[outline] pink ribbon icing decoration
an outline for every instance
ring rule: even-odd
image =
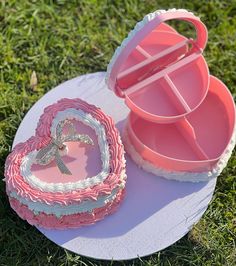
[[[36,163],[40,165],[46,165],[55,160],[57,166],[62,174],[71,175],[73,175],[72,174],[63,161],[60,154],[60,151],[64,151],[66,148],[65,142],[69,142],[71,141],[76,142],[80,142],[91,145],[95,145],[92,139],[87,135],[83,134],[78,134],[76,131],[75,127],[72,122],[66,119],[66,120],[62,121],[57,125],[56,132],[56,138],[52,137],[52,139],[50,143],[46,146],[39,150],[36,156]],[[63,134],[63,129],[65,125],[68,125],[68,132],[67,134]]]

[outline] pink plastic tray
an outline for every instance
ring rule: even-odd
[[[179,171],[193,171],[195,172],[211,170],[221,157],[231,140],[235,125],[235,106],[231,95],[224,84],[216,78],[211,75],[210,82],[209,93],[199,108],[191,114],[175,123],[167,124],[157,124],[144,119],[131,112],[128,119],[127,128],[131,142],[137,152],[146,160],[164,169]]]
[[[209,73],[208,68],[202,53],[207,40],[207,32],[205,27],[199,19],[190,13],[180,11],[170,12],[159,15],[144,25],[128,42],[120,52],[113,65],[108,81],[110,88],[114,90],[118,96],[124,97],[127,105],[132,111],[146,119],[154,122],[165,123],[174,122],[195,110],[202,102],[206,96],[209,84]],[[175,18],[189,21],[196,27],[197,35],[197,40],[191,40],[179,34],[170,27],[162,22]]]
[[[146,170],[156,174],[160,174],[168,178],[180,180],[178,172],[193,173],[200,172],[210,178],[219,175],[226,164],[234,145],[235,125],[235,106],[232,96],[224,84],[214,77],[210,76],[207,64],[202,54],[207,41],[207,29],[198,17],[185,10],[169,10],[167,11],[157,11],[146,16],[143,21],[139,22],[116,51],[108,67],[107,82],[109,88],[115,92],[117,96],[123,97],[131,112],[128,119],[125,134],[126,150],[139,165]],[[193,24],[196,30],[196,40],[188,39],[177,32],[164,22],[172,19],[183,20]],[[203,176],[194,180],[194,174],[189,177],[189,181],[200,181],[207,179]]]

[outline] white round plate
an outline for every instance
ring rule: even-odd
[[[127,154],[127,189],[125,198],[117,212],[94,225],[70,230],[49,230],[38,228],[45,236],[60,246],[81,255],[99,259],[112,260],[126,260],[148,255],[161,250],[169,246],[178,240],[191,230],[192,226],[197,223],[205,211],[212,197],[216,182],[216,178],[208,182],[192,183],[171,181],[145,172],[136,166]],[[44,108],[62,98],[80,98],[99,107],[107,114],[113,117],[119,130],[122,129],[125,120],[129,111],[122,99],[115,96],[113,92],[108,89],[104,82],[105,72],[98,72],[100,73],[89,74],[78,77],[68,81],[54,88],[43,97],[32,107],[23,120],[16,134],[13,145],[26,140],[33,135],[39,118],[42,113]]]

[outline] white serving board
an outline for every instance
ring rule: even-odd
[[[60,246],[81,255],[98,259],[111,260],[127,260],[152,254],[169,246],[178,240],[191,230],[194,224],[197,223],[205,211],[212,197],[216,183],[216,179],[206,182],[192,183],[172,181],[146,173],[135,165],[128,155],[126,155],[127,163],[127,190],[125,199],[116,213],[93,225],[77,229],[67,230],[49,230],[38,228],[45,236]],[[99,107],[107,114],[113,117],[119,130],[122,129],[125,120],[129,111],[122,99],[117,98],[114,93],[108,89],[104,81],[105,72],[84,75],[70,80],[60,85],[53,89],[45,95],[31,108],[23,120],[18,130],[14,140],[13,146],[20,142],[24,141],[33,135],[39,118],[42,113],[44,108],[62,98],[80,98]]]

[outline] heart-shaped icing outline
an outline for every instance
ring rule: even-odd
[[[56,134],[56,128],[59,123],[64,120],[68,119],[70,120],[74,119],[83,123],[90,127],[95,131],[97,136],[100,149],[102,164],[102,171],[95,176],[80,180],[76,182],[60,183],[51,183],[42,181],[34,175],[33,175],[31,171],[31,167],[34,162],[38,152],[36,150],[31,152],[23,158],[21,166],[20,165],[21,174],[25,180],[27,182],[36,188],[46,191],[55,193],[56,192],[63,192],[80,189],[84,189],[93,185],[99,184],[101,182],[106,178],[109,172],[109,163],[110,157],[108,144],[106,140],[106,134],[104,128],[98,120],[93,118],[89,113],[85,113],[84,111],[73,108],[70,108],[63,111],[59,111],[53,119],[50,131],[50,135],[55,138]]]
[[[96,200],[98,197],[111,194],[112,190],[118,187],[123,187],[126,178],[125,169],[124,148],[118,131],[115,127],[112,119],[104,114],[100,109],[79,99],[62,99],[55,103],[45,108],[43,113],[40,118],[37,126],[35,136],[33,136],[25,142],[17,144],[7,159],[5,166],[5,172],[7,188],[7,192],[14,191],[22,198],[24,198],[34,202],[39,202],[49,204],[59,204],[66,205],[80,202],[84,200]],[[106,140],[108,144],[110,157],[109,164],[109,172],[105,178],[98,183],[88,182],[84,188],[81,187],[76,189],[72,187],[65,192],[57,191],[45,191],[37,189],[25,181],[21,174],[20,167],[24,158],[32,151],[39,150],[51,141],[51,128],[54,120],[58,113],[69,109],[75,109],[87,113],[101,123],[104,128],[106,135]]]

